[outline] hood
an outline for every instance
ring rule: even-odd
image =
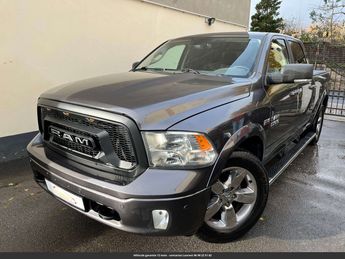
[[[145,72],[129,72],[125,73],[107,75],[67,84],[51,89],[40,96],[43,98],[80,105],[99,109],[124,115],[133,119],[141,130],[163,130],[168,128],[180,121],[196,114],[223,104],[243,98],[249,95],[251,81],[247,79],[237,79],[188,73],[174,74],[169,74]]]

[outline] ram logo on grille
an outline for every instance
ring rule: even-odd
[[[75,135],[72,133],[63,131],[63,130],[52,127],[50,127],[50,132],[53,136],[54,135],[59,138],[72,142],[86,146],[93,148],[94,148],[94,142],[91,140],[93,139],[86,138],[79,136]]]

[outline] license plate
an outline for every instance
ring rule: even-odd
[[[57,197],[71,205],[78,208],[82,210],[86,210],[85,209],[82,197],[76,195],[67,191],[64,189],[45,179],[46,184],[49,191]]]

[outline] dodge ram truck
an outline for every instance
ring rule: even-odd
[[[35,181],[54,197],[83,214],[117,229],[134,233],[150,235],[197,235],[208,242],[229,242],[242,236],[258,221],[265,207],[270,186],[307,145],[316,145],[320,137],[328,94],[326,87],[329,76],[327,72],[314,69],[306,57],[304,46],[300,40],[282,34],[249,32],[245,33],[217,33],[188,36],[166,41],[139,62],[135,62],[129,72],[101,76],[66,84],[47,91],[39,97],[37,109],[39,133],[27,146]]]

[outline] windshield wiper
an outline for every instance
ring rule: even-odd
[[[147,69],[148,68],[144,66],[144,67],[137,68],[132,71],[140,71],[141,70],[146,71]]]
[[[152,68],[145,66],[138,68],[133,71],[145,71],[149,70],[156,71],[161,71],[165,72],[170,71],[176,71],[175,69],[159,68]],[[191,68],[185,68],[181,70],[180,71],[180,72],[185,73],[189,73],[200,74],[200,72]]]
[[[200,72],[194,69],[190,68],[185,68],[180,71],[184,73],[189,73],[200,74]]]
[[[162,68],[152,68],[144,66],[139,68],[138,68],[133,71],[145,71],[149,70],[158,71],[165,71],[168,69]]]

